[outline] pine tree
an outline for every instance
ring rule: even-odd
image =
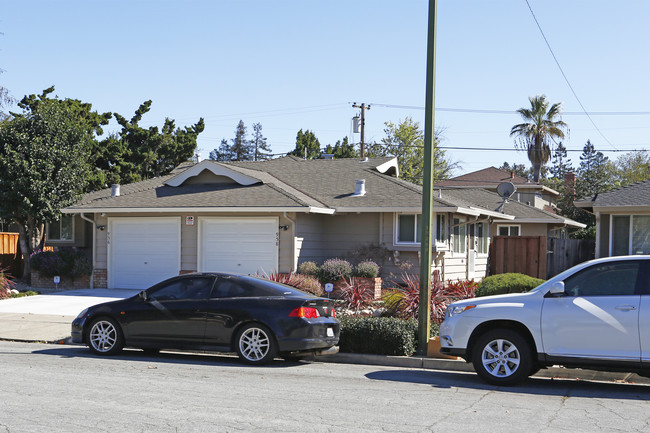
[[[267,139],[263,136],[262,131],[262,127],[261,123],[253,123],[253,136],[250,143],[253,151],[253,161],[266,160],[271,159],[272,155],[272,151],[269,144],[267,143]]]
[[[296,138],[296,148],[288,154],[307,159],[317,159],[321,157],[321,151],[320,144],[314,133],[308,130],[307,129],[304,133],[302,129],[298,131]]]
[[[330,145],[326,146],[324,153],[328,154],[332,154],[336,159],[343,158],[354,158],[359,156],[358,152],[354,148],[354,144],[350,144],[347,136],[342,139],[337,141],[334,146]]]
[[[613,186],[608,178],[607,170],[608,166],[608,158],[604,156],[602,152],[596,151],[592,143],[588,140],[583,149],[583,152],[580,157],[580,165],[578,169],[578,181],[576,187],[576,194],[578,198],[583,197],[590,197],[597,193],[606,191],[612,188]]]
[[[210,152],[209,159],[220,161],[249,161],[254,159],[254,154],[252,144],[246,137],[247,131],[243,121],[240,119],[235,131],[235,138],[231,140],[231,144],[228,144],[227,139],[222,139],[219,148]]]

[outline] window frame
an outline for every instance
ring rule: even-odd
[[[467,243],[468,231],[467,229],[468,225],[467,218],[463,217],[454,217],[452,220],[452,228],[451,232],[452,236],[451,247],[451,251],[456,254],[463,254],[463,255],[467,253]],[[459,250],[456,249],[457,244],[456,240],[458,235],[459,238],[458,242]]]
[[[62,214],[60,219],[55,222],[46,224],[46,241],[51,242],[74,242],[75,238],[75,220],[74,215],[70,214]],[[60,235],[63,232],[62,227],[62,221],[64,217],[69,217],[71,221],[71,235],[70,239],[60,238],[62,237],[55,238],[51,237],[51,226],[55,224],[59,224],[59,231]]]
[[[644,253],[643,251],[638,253],[634,252],[635,225],[634,218],[645,217],[650,218],[650,214],[638,214],[610,214],[609,225],[609,246],[608,250],[609,256],[614,256],[614,217],[629,218],[627,233],[627,253],[622,255],[635,255],[650,254],[650,251]],[[619,233],[617,236],[621,236]]]
[[[475,236],[477,240],[477,246],[476,250],[477,254],[486,256],[489,254],[490,226],[487,222],[476,222],[475,225]],[[479,226],[483,227],[482,236],[479,236]]]
[[[418,247],[422,244],[418,239],[419,234],[418,227],[419,221],[421,217],[421,213],[395,213],[394,224],[393,244],[396,246],[409,246]],[[444,247],[448,245],[449,238],[447,220],[447,214],[432,212],[432,227],[433,233],[432,240],[435,245]],[[414,216],[414,242],[400,240],[400,230],[399,232],[400,223],[399,219],[404,216]],[[443,227],[442,240],[440,239],[439,232],[439,220],[442,220]]]
[[[521,225],[519,224],[497,224],[497,235],[500,236],[510,236],[515,237],[522,236]],[[507,227],[508,229],[508,234],[506,235],[501,235],[499,230],[503,227]],[[510,230],[514,227],[516,227],[518,231],[518,235],[512,235]]]

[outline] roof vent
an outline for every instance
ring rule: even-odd
[[[120,196],[120,185],[118,184],[113,184],[111,188],[111,195],[112,197],[116,197]]]
[[[329,160],[334,159],[334,154],[322,153],[321,156],[324,159]]]
[[[360,180],[356,180],[356,188],[355,193],[351,196],[365,196],[366,192],[365,185],[365,179],[358,179]]]

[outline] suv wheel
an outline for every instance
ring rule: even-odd
[[[495,329],[485,333],[478,338],[472,349],[472,360],[475,371],[485,381],[491,384],[508,386],[516,384],[526,379],[532,370],[532,354],[528,342],[518,333],[508,329]]]

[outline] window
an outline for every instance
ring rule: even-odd
[[[297,294],[303,295],[305,294],[293,288],[267,281],[246,277],[224,276],[218,278],[216,285],[212,293],[211,298],[228,298],[251,297],[262,297],[277,296]]]
[[[520,226],[516,225],[498,225],[497,229],[498,231],[498,235],[501,236],[519,236],[520,234]]]
[[[565,280],[565,292],[571,296],[617,296],[634,295],[636,292],[637,283],[641,265],[640,261],[622,261],[620,262],[608,263],[592,266],[581,271]]]
[[[153,289],[149,294],[149,299],[157,301],[184,300],[193,299],[207,299],[212,288],[213,277],[194,277],[192,278],[181,278]]]
[[[446,232],[447,232],[446,218],[446,214],[436,214],[436,234],[435,238],[437,243],[445,243],[447,238]]]
[[[48,224],[47,236],[47,240],[52,241],[73,241],[73,215],[62,215],[59,220]]]
[[[611,219],[611,255],[615,256],[619,255],[638,254],[650,254],[650,215],[613,215]]]
[[[477,247],[477,252],[480,254],[487,254],[488,252],[489,239],[488,228],[488,223],[477,223],[475,227],[477,240],[478,244]]]
[[[453,252],[460,253],[465,253],[466,249],[466,235],[467,227],[465,223],[465,219],[461,218],[453,218]]]

